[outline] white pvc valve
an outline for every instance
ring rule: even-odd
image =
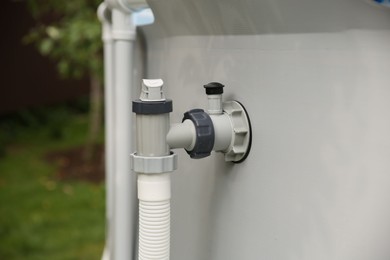
[[[159,79],[143,79],[142,84],[142,88],[140,98],[141,101],[164,101],[166,100],[162,90],[163,84],[163,80]]]

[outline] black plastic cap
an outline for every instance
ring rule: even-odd
[[[194,148],[190,151],[186,150],[190,157],[194,159],[198,159],[203,158],[209,156],[214,146],[215,136],[214,127],[211,119],[209,115],[201,109],[193,109],[186,112],[184,115],[183,121],[187,119],[191,120],[194,124],[196,131],[196,140]]]
[[[220,83],[216,82],[212,82],[205,85],[204,86],[205,90],[206,88],[206,93],[207,95],[211,95],[222,94],[223,93],[223,89],[224,85]]]

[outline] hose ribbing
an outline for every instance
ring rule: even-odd
[[[139,203],[139,260],[169,260],[170,248],[170,200],[158,201],[146,201],[140,200]]]

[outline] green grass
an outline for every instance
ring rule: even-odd
[[[79,181],[67,182],[60,182],[55,177],[55,166],[48,164],[44,159],[44,155],[50,151],[81,145],[85,142],[87,129],[86,114],[68,114],[61,122],[61,138],[52,136],[53,128],[49,124],[28,126],[21,130],[15,130],[18,134],[7,144],[0,162],[0,259],[100,259],[104,245],[104,184],[93,184]]]

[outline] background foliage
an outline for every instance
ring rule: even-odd
[[[47,56],[56,61],[59,74],[65,77],[76,78],[92,75],[101,78],[103,68],[102,59],[101,26],[97,18],[96,11],[102,0],[85,0],[69,1],[47,0],[27,0],[29,9],[36,20],[37,24],[25,38],[25,43],[34,43],[42,55]]]
[[[67,104],[24,110],[15,114],[0,117],[0,137],[7,137],[6,142],[2,144],[2,151],[0,159],[0,259],[24,260],[45,259],[57,260],[86,259],[100,259],[104,247],[105,213],[104,183],[92,183],[80,180],[64,181],[59,179],[57,173],[58,165],[53,164],[45,159],[48,154],[81,145],[85,144],[88,122],[88,117],[86,113],[86,105],[84,101],[77,102]]]
[[[91,125],[86,111],[86,104],[71,106],[45,107],[20,111],[13,115],[8,115],[0,119],[0,259],[100,259],[104,246],[104,206],[104,183],[91,183],[81,180],[63,181],[57,174],[59,166],[50,162],[45,158],[51,153],[85,145],[88,135],[87,127]],[[100,24],[96,16],[96,10],[102,0],[73,0],[69,1],[47,0],[27,0],[28,7],[36,21],[35,25],[24,39],[26,43],[34,44],[40,53],[54,61],[61,76],[69,78],[92,77],[91,83],[101,81],[102,73],[102,49]],[[101,108],[97,104],[94,109],[88,108],[89,111],[99,112]],[[96,94],[95,104],[100,96]],[[66,158],[61,163],[67,164]]]

